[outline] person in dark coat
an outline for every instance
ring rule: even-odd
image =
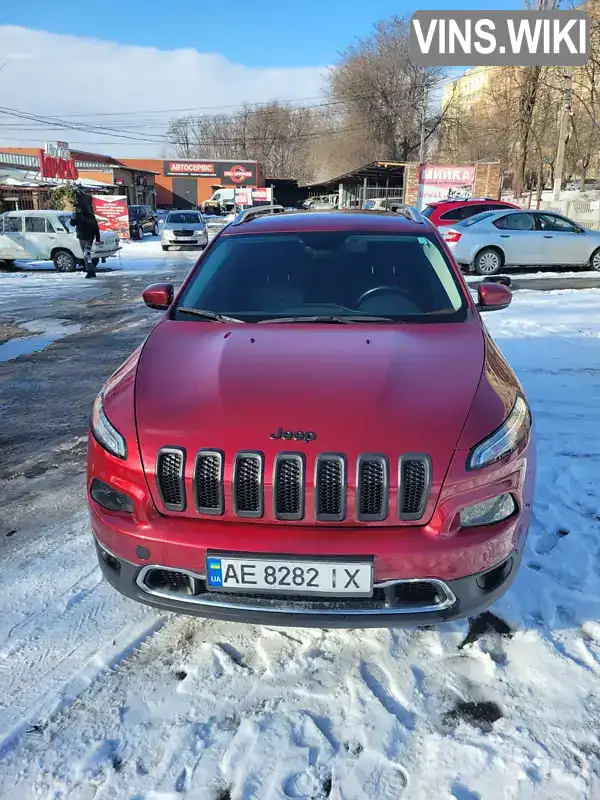
[[[86,278],[95,278],[96,274],[91,255],[94,241],[101,242],[100,232],[97,220],[94,211],[91,197],[78,186],[76,190],[75,210],[70,224],[76,228],[76,235],[79,241],[83,254],[86,273]]]

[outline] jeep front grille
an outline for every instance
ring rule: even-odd
[[[213,515],[222,515],[224,510],[223,466],[224,462],[223,455],[220,451],[210,450],[203,450],[198,453],[196,460],[194,479],[196,505],[198,512]]]
[[[233,485],[233,496],[234,508],[236,515],[250,517],[261,517],[263,513],[263,456],[259,453],[238,453],[235,459]]]
[[[289,520],[301,520],[304,515],[304,490],[305,480],[304,459],[301,454],[279,454],[276,459],[275,463],[273,487],[274,497],[274,510],[276,519]]]
[[[428,497],[431,478],[431,461],[427,455],[407,455],[400,458],[399,483],[399,515],[401,519],[418,519],[423,516]]]
[[[388,458],[381,454],[362,454],[351,466],[343,454],[321,453],[308,463],[303,453],[281,452],[269,463],[262,452],[254,451],[239,451],[227,466],[222,451],[204,448],[197,453],[191,478],[196,509],[199,514],[220,515],[228,513],[238,517],[269,518],[288,521],[310,519],[322,522],[340,522],[350,519],[364,522],[420,520],[425,513],[431,489],[432,467],[430,456],[423,454],[405,454],[398,459],[398,484],[393,483],[394,496],[390,500],[390,466]],[[171,511],[184,511],[186,507],[185,481],[185,450],[166,446],[159,453],[156,472],[160,498],[165,509]],[[312,501],[310,508],[306,508],[307,484],[309,497]],[[348,514],[348,502],[354,502],[353,514]],[[265,510],[265,492],[270,501]]]
[[[388,488],[389,484],[387,459],[381,455],[364,455],[359,458],[358,466],[357,507],[357,519],[365,521],[380,521],[385,519],[387,515],[388,497]]]
[[[183,449],[165,447],[159,451],[156,469],[156,480],[162,502],[165,508],[172,511],[185,511],[186,504],[184,474],[185,457]]]
[[[315,515],[317,519],[324,521],[342,521],[345,517],[346,493],[345,460],[342,456],[334,455],[321,455],[317,457],[315,473]]]

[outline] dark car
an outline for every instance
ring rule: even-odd
[[[429,203],[422,212],[437,228],[455,224],[458,222],[485,211],[498,211],[508,209],[518,209],[519,207],[508,202],[489,198],[472,198],[457,200],[443,200]]]
[[[518,571],[531,518],[535,475],[535,452],[529,407],[521,386],[488,333],[479,313],[507,307],[512,295],[505,285],[481,282],[475,303],[439,232],[417,212],[411,218],[391,212],[341,211],[241,215],[214,238],[176,294],[172,284],[157,284],[144,291],[145,304],[164,312],[149,336],[107,382],[95,401],[89,438],[87,488],[93,533],[102,572],[115,589],[140,602],[181,613],[270,625],[364,628],[434,623],[478,614],[506,591]]]
[[[147,232],[153,235],[158,235],[159,222],[156,212],[148,205],[131,205],[129,208],[129,218],[130,234],[133,239],[142,239],[145,232]]]

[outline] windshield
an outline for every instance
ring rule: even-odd
[[[455,224],[455,226],[468,227],[481,221],[493,215],[499,213],[496,211],[488,211],[484,212],[481,212],[465,219]]]
[[[180,299],[178,307],[209,311],[251,322],[283,317],[384,315],[394,321],[451,321],[466,318],[466,303],[458,279],[435,241],[425,236],[394,235],[371,233],[310,231],[298,233],[234,235],[220,237],[203,258]],[[175,318],[190,319],[189,315],[178,311]]]
[[[129,214],[129,217],[135,219],[139,214],[139,206],[130,206],[128,210]]]
[[[202,224],[203,221],[201,216],[197,213],[191,212],[171,212],[167,217],[165,224],[180,224],[195,225]]]
[[[422,214],[427,218],[429,218],[432,214],[435,208],[436,207],[432,205],[428,205],[423,211]]]

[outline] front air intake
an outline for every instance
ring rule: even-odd
[[[223,454],[219,451],[213,450],[200,450],[197,456],[194,473],[194,484],[196,507],[200,514],[222,515],[224,511],[223,467],[224,463]]]
[[[263,454],[252,452],[243,452],[236,455],[234,466],[233,483],[233,498],[235,515],[242,517],[261,517],[263,513]]]
[[[399,504],[398,513],[400,518],[404,520],[417,520],[423,516],[427,504],[431,483],[431,460],[428,455],[419,454],[415,455],[405,455],[400,459],[399,470]]]
[[[157,485],[163,506],[170,511],[183,511],[186,506],[186,501],[184,477],[185,453],[182,449],[165,447],[160,450],[157,458],[156,475]]]
[[[282,453],[276,456],[273,482],[274,508],[275,518],[283,520],[301,520],[304,515],[304,498],[305,468],[304,457],[300,454]]]
[[[380,455],[361,455],[358,462],[356,498],[357,508],[357,519],[363,521],[380,521],[385,520],[387,515],[389,485],[387,457]]]
[[[341,521],[345,518],[346,508],[346,473],[344,456],[324,454],[317,457],[315,472],[315,516],[318,521]]]

